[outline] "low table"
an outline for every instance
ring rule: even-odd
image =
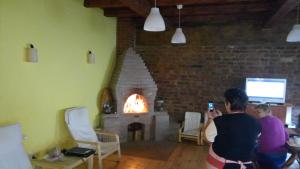
[[[80,157],[76,157],[66,156],[61,160],[50,162],[52,161],[47,161],[43,159],[39,160],[38,159],[34,159],[31,161],[33,165],[35,168],[46,169],[72,169],[82,164],[87,161],[88,165],[88,169],[93,169],[93,159],[94,155],[90,155],[89,157],[84,158]]]

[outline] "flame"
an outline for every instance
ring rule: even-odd
[[[128,97],[124,105],[124,110],[123,108],[124,113],[143,113],[148,112],[148,105],[145,98],[141,95],[136,94],[132,94],[132,95]]]

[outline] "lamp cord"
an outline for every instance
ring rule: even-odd
[[[300,4],[299,6],[300,2],[299,4],[300,0],[298,1],[297,10],[297,25],[299,22],[299,8]]]
[[[180,23],[181,19],[180,10],[179,8],[179,29],[181,26],[181,21]]]
[[[156,0],[155,1],[155,8],[156,6]]]

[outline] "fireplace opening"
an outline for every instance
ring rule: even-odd
[[[144,139],[144,135],[145,125],[141,123],[134,122],[134,123],[129,124],[128,127],[128,136],[127,140],[132,142],[143,141]]]
[[[149,111],[148,108],[148,104],[146,98],[144,96],[137,94],[131,94],[127,99],[124,105],[123,113],[147,113]]]

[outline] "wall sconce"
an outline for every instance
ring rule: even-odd
[[[30,44],[28,48],[27,49],[27,62],[37,63],[38,61],[38,57],[37,50],[34,46],[33,44]]]
[[[95,54],[90,51],[89,50],[87,57],[87,62],[90,64],[95,64],[95,56],[96,58]]]

